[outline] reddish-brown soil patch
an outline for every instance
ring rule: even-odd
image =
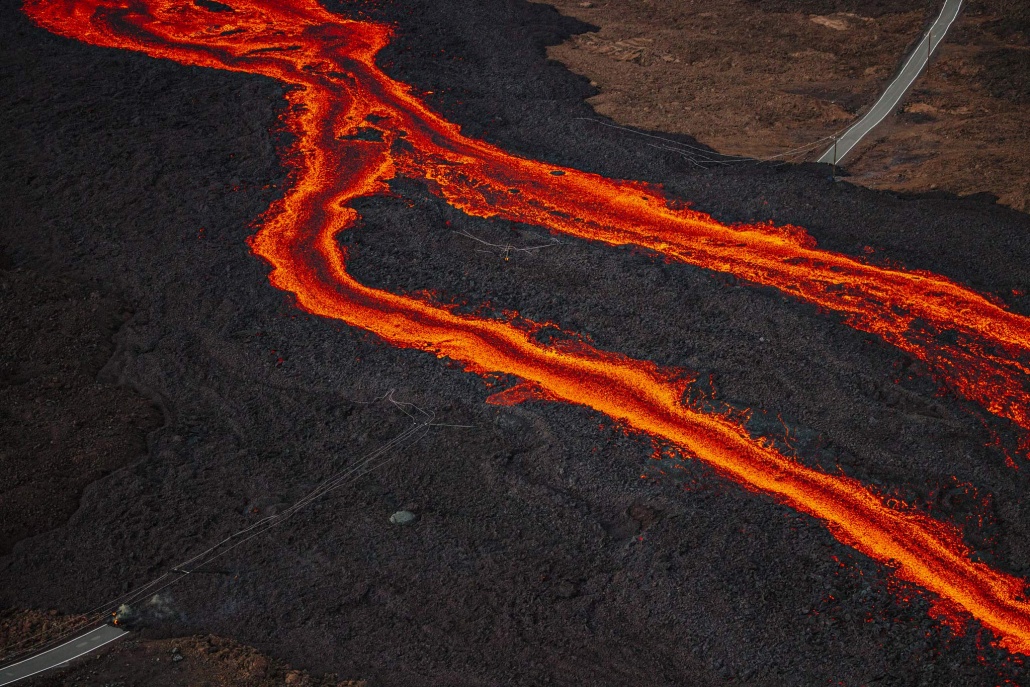
[[[769,11],[761,4],[721,0],[705,3],[657,3],[646,0],[589,3],[576,0],[559,0],[553,3],[562,11],[600,27],[599,32],[582,34],[550,50],[549,54],[595,82],[601,92],[590,100],[598,112],[623,123],[647,129],[686,133],[721,152],[759,157],[776,154],[828,136],[852,120],[860,106],[874,99],[913,37],[919,34],[928,12],[916,3],[907,3],[908,11],[872,17],[853,13],[815,14],[798,11]]]
[[[866,4],[817,0],[801,3],[769,3],[716,0],[707,3],[603,2],[553,1],[560,11],[600,27],[550,49],[549,55],[591,79],[600,92],[590,100],[597,112],[624,124],[651,130],[689,134],[720,152],[759,158],[791,152],[842,129],[872,103],[937,10],[936,2],[885,2]],[[1023,159],[1030,132],[1030,112],[1024,103],[1028,75],[1025,9],[1000,0],[969,2],[933,63],[929,76],[919,80],[901,115],[890,119],[846,161],[854,182],[875,188],[915,192],[939,189],[961,194],[990,192],[1005,204],[1026,211],[1030,197],[1030,170]],[[818,144],[790,159],[815,159],[827,146]]]

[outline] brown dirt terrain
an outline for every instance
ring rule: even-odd
[[[553,1],[559,11],[600,27],[597,32],[578,35],[548,51],[550,56],[591,79],[600,92],[589,100],[597,112],[621,123],[648,130],[690,134],[721,153],[759,158],[782,155],[789,160],[815,159],[826,147],[815,143],[848,125],[871,104],[938,10],[938,3],[922,1],[865,3],[825,0],[792,3],[745,0],[665,3],[637,0],[614,2]],[[1028,99],[1030,7],[1005,0],[972,0],[935,56],[929,76],[919,79],[898,117],[890,118],[846,160],[852,182],[875,188],[911,192],[941,190],[959,194],[992,193],[1003,203],[1023,211],[1030,209],[1030,170],[1024,160],[1030,129]],[[700,152],[692,158],[706,165]]]

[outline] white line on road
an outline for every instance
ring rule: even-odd
[[[0,687],[62,665],[93,651],[126,635],[126,631],[112,625],[104,624],[82,635],[51,649],[16,663],[0,668]]]

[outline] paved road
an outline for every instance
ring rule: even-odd
[[[957,17],[964,0],[946,0],[941,13],[908,58],[897,77],[892,81],[876,103],[864,116],[837,139],[836,146],[831,146],[817,161],[833,164],[839,163],[854,147],[865,136],[882,121],[895,110],[912,84],[928,65],[929,57],[938,46]]]
[[[97,649],[126,635],[126,631],[114,626],[105,624],[54,648],[19,662],[0,668],[0,687],[50,669],[62,666],[74,659]]]

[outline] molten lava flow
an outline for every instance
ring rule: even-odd
[[[1017,403],[1026,397],[1027,322],[962,287],[930,274],[880,269],[813,248],[799,230],[724,226],[697,212],[671,210],[656,190],[639,183],[613,181],[569,169],[555,177],[550,166],[509,156],[493,146],[466,138],[375,67],[374,55],[389,41],[389,30],[381,25],[343,20],[308,0],[231,0],[232,6],[201,0],[196,5],[178,0],[28,0],[25,12],[49,30],[99,45],[131,49],[183,63],[267,75],[298,87],[288,93],[287,125],[299,136],[288,157],[293,168],[293,188],[267,212],[262,229],[251,239],[252,250],[272,264],[271,283],[295,295],[300,308],[368,330],[393,345],[414,348],[459,361],[475,374],[506,373],[523,379],[518,391],[494,397],[494,402],[517,402],[531,394],[593,408],[638,431],[680,447],[744,486],[825,521],[835,538],[896,569],[898,575],[935,593],[951,614],[968,613],[993,630],[1007,649],[1030,654],[1030,604],[1022,596],[1024,581],[972,561],[955,529],[918,513],[893,509],[855,480],[807,468],[777,452],[768,442],[752,439],[736,421],[683,406],[681,399],[688,384],[651,363],[602,352],[582,344],[542,345],[523,323],[473,317],[360,284],[346,271],[346,254],[335,238],[358,217],[350,204],[357,198],[385,191],[385,181],[399,173],[424,175],[449,202],[471,213],[539,223],[566,233],[616,244],[632,243],[781,289],[809,301],[847,313],[853,325],[877,333],[932,363],[961,362],[951,378],[973,398],[994,403],[991,409],[1022,424],[1027,419]],[[915,317],[940,330],[957,328],[966,351],[913,331]],[[381,127],[382,141],[364,140],[355,134],[370,123]]]

